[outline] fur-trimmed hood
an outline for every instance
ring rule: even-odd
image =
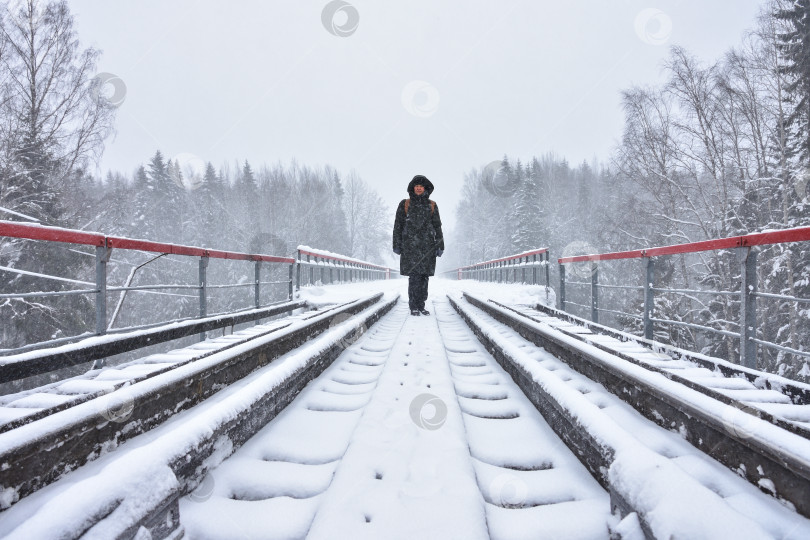
[[[407,190],[410,196],[415,196],[414,189],[415,185],[422,185],[425,189],[425,193],[429,198],[434,190],[434,186],[425,176],[421,175],[415,175],[408,185]]]

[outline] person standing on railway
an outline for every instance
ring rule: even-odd
[[[400,274],[409,277],[409,306],[411,315],[430,315],[429,311],[424,308],[428,293],[428,279],[435,274],[436,258],[442,256],[444,249],[444,243],[438,206],[429,198],[434,190],[433,184],[423,175],[415,175],[406,188],[410,198],[402,200],[397,209],[393,233],[393,252],[400,256]]]

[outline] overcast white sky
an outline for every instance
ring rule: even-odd
[[[424,174],[437,186],[433,197],[442,206],[444,221],[452,224],[464,172],[507,155],[522,159],[552,151],[576,164],[594,158],[606,160],[621,134],[620,91],[634,84],[656,84],[662,77],[661,66],[671,44],[683,45],[705,60],[714,59],[739,42],[742,32],[753,25],[761,0],[674,1],[624,0],[541,1],[523,0],[351,0],[324,23],[324,7],[340,7],[325,0],[70,0],[82,43],[104,50],[98,69],[123,79],[127,89],[118,113],[116,139],[109,141],[97,173],[111,169],[129,173],[160,149],[168,158],[187,152],[219,166],[225,161],[248,159],[256,169],[262,163],[297,161],[312,166],[332,165],[344,174],[353,169],[392,205],[405,196],[405,187],[414,174]]]

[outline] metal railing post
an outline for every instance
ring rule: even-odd
[[[289,273],[288,296],[288,300],[291,302],[294,296],[293,285],[294,269],[295,263],[290,263],[289,268]]]
[[[102,335],[106,334],[106,316],[107,270],[107,266],[112,250],[105,246],[96,246],[96,335]]]
[[[591,261],[591,321],[597,324],[599,319],[598,312],[598,308],[599,304],[598,299],[598,263],[595,261]]]
[[[736,250],[741,263],[741,286],[740,329],[741,333],[740,356],[740,364],[753,369],[757,369],[757,345],[753,340],[756,336],[757,323],[756,304],[756,295],[758,284],[756,269],[758,252],[755,248],[743,247]]]
[[[202,256],[199,261],[198,271],[199,295],[199,313],[200,318],[206,317],[207,313],[207,269],[209,261],[209,256]],[[206,339],[206,332],[201,332],[199,336],[201,342]]]
[[[644,274],[645,278],[644,287],[644,301],[643,324],[644,337],[649,340],[654,340],[654,324],[652,317],[654,310],[654,279],[655,281],[654,259],[650,257],[645,257],[641,259],[645,270]]]
[[[529,258],[528,260],[528,255],[525,259],[525,263],[523,263],[522,270],[522,283],[525,284],[526,284],[526,266],[524,265],[528,264]]]
[[[565,295],[565,267],[564,263],[559,265],[560,285],[560,296],[559,300],[560,304],[560,310],[565,311],[565,304],[566,300]]]
[[[255,282],[254,291],[254,304],[256,308],[260,308],[260,285],[261,265],[261,261],[255,261],[254,272],[254,278]]]
[[[107,265],[111,255],[112,249],[107,247],[105,242],[105,246],[96,246],[96,253],[96,326],[95,331],[96,335],[102,335],[106,334],[107,324],[107,303],[106,299],[107,291]],[[104,367],[106,362],[104,358],[95,360],[92,369],[100,369]]]
[[[297,251],[296,276],[296,290],[300,290],[301,280],[301,252],[300,250]]]
[[[549,301],[550,291],[550,267],[549,254],[548,250],[544,254],[545,278],[546,295],[547,305]]]

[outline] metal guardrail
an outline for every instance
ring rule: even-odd
[[[621,286],[600,284],[598,262],[612,260],[641,259],[644,282],[643,287],[626,287],[644,291],[644,306],[642,316],[645,339],[653,339],[655,323],[677,325],[740,339],[740,363],[746,367],[757,368],[757,345],[787,352],[804,357],[810,357],[810,352],[789,348],[757,338],[757,298],[777,299],[802,303],[810,300],[787,295],[762,293],[757,290],[757,246],[806,241],[810,241],[810,227],[797,228],[698,242],[647,249],[559,258],[560,279],[559,302],[560,309],[564,311],[567,304],[576,305],[591,310],[590,318],[594,322],[599,322],[599,312],[609,312],[634,317],[639,315],[602,309],[599,305],[599,288]],[[680,254],[686,254],[716,250],[735,250],[740,264],[741,279],[739,291],[719,291],[684,289],[669,289],[655,287],[655,261],[657,257]],[[739,296],[741,305],[738,333],[702,325],[658,318],[653,316],[656,293],[679,294],[704,294],[718,296]],[[590,265],[591,283],[566,281],[566,264],[586,263]],[[590,305],[576,304],[566,300],[566,285],[590,286]]]
[[[107,293],[133,291],[165,294],[156,291],[171,289],[197,291],[196,296],[199,300],[199,320],[208,317],[208,294],[210,289],[253,288],[253,308],[258,309],[274,304],[263,305],[260,299],[263,285],[287,285],[287,300],[292,301],[294,290],[301,287],[301,266],[309,266],[311,279],[316,268],[320,268],[322,282],[328,271],[329,283],[389,278],[393,270],[347,257],[302,246],[298,250],[298,258],[236,252],[104,235],[100,233],[0,220],[0,236],[24,239],[95,247],[95,283],[40,274],[22,269],[0,267],[0,272],[10,272],[80,285],[82,289],[9,293],[0,294],[1,299],[16,299],[73,295],[91,295],[95,297],[95,332],[57,339],[13,349],[0,349],[1,354],[12,354],[38,347],[60,345],[93,335],[100,336],[112,331],[108,322]],[[107,265],[113,250],[129,250],[161,254],[156,259],[167,254],[198,258],[198,279],[196,284],[166,284],[138,286],[109,287],[107,280]],[[248,282],[211,284],[208,278],[208,266],[211,259],[253,262],[253,279]],[[262,281],[262,267],[267,264],[285,264],[289,266],[288,279],[279,281]],[[154,324],[116,329],[129,331],[153,327]],[[120,301],[113,315],[113,321],[120,308]],[[205,339],[205,333],[200,333],[200,340]]]
[[[444,272],[442,274],[456,274],[458,280],[467,279],[473,279],[481,281],[504,283],[510,282],[510,271],[512,283],[542,284],[538,281],[538,270],[542,270],[547,299],[550,293],[549,254],[548,248],[540,248],[522,253],[486,261]],[[517,278],[520,271],[520,279]],[[528,278],[526,272],[530,272]]]
[[[296,290],[300,289],[301,285],[327,284],[366,281],[378,279],[390,279],[394,276],[398,276],[399,272],[393,269],[321,250],[317,250],[307,246],[299,246],[297,250],[296,273]],[[303,273],[301,267],[306,268]]]

